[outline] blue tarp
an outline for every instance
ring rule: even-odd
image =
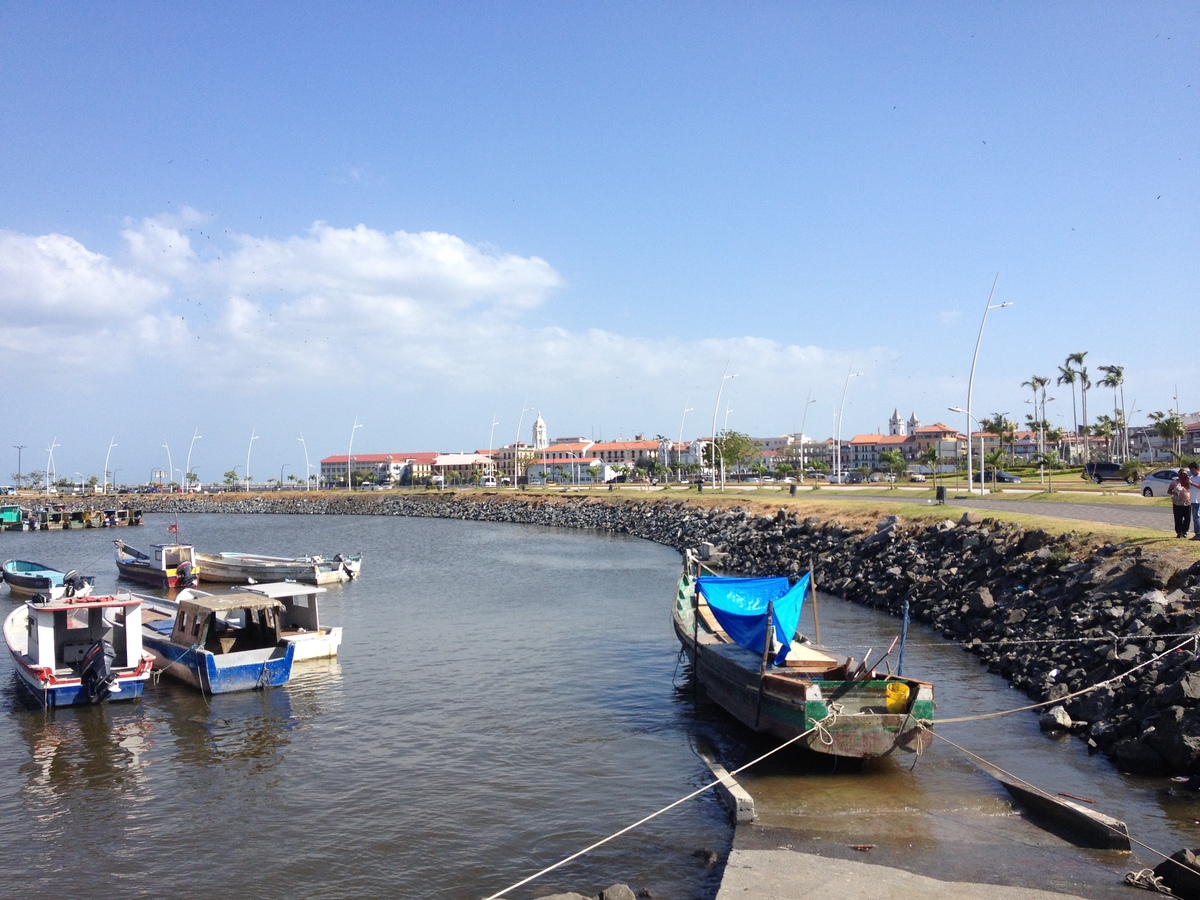
[[[764,651],[768,604],[773,603],[774,636],[783,646],[776,656],[774,664],[781,665],[790,648],[790,642],[798,627],[803,600],[808,588],[810,575],[806,574],[792,587],[787,577],[745,578],[710,576],[702,576],[696,579],[697,588],[708,603],[722,628],[739,645],[760,654]]]

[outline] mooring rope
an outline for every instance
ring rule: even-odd
[[[719,778],[676,800],[664,807],[551,865],[489,896],[484,900],[495,900],[515,889],[529,883],[625,834],[689,800],[723,783],[723,779]],[[819,724],[791,738],[746,764],[728,773],[731,778],[743,772],[821,728]],[[821,722],[831,726],[831,719],[836,717],[832,714]]]
[[[1053,705],[1059,705],[1065,702],[1121,680],[1139,670],[1147,667],[1194,642],[1194,635],[1171,648],[1115,676],[1061,697],[1002,711],[971,716],[936,719],[935,724],[939,726],[1001,717]]]
[[[975,761],[1006,776],[1038,793],[1050,796],[1049,792],[987,760],[935,731],[929,730],[933,736],[949,744]],[[1157,890],[1164,893],[1171,893],[1169,889],[1165,890],[1161,884],[1161,877],[1155,877],[1152,870],[1144,869],[1136,873],[1131,872],[1126,875],[1125,882],[1135,886]],[[1170,854],[1144,843],[1106,823],[1100,823],[1142,849],[1171,862],[1190,873],[1193,871],[1182,863],[1172,859]]]

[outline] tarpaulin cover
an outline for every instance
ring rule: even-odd
[[[787,577],[744,578],[711,576],[702,576],[696,579],[697,588],[708,603],[721,627],[739,645],[760,654],[765,650],[767,606],[773,602],[774,636],[783,646],[775,658],[775,665],[781,665],[790,648],[790,642],[798,627],[803,600],[808,588],[810,576],[807,574],[791,587]]]

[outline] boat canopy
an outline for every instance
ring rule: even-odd
[[[787,577],[737,577],[703,576],[696,579],[697,588],[708,603],[721,627],[739,645],[760,654],[765,649],[767,607],[772,607],[774,636],[782,646],[775,658],[775,665],[782,665],[790,649],[790,643],[798,627],[803,600],[808,588],[810,575],[806,574],[792,586]]]

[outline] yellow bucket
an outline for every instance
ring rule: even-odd
[[[886,689],[886,705],[888,713],[897,714],[906,713],[909,703],[909,687],[904,683],[892,681],[888,683]]]

